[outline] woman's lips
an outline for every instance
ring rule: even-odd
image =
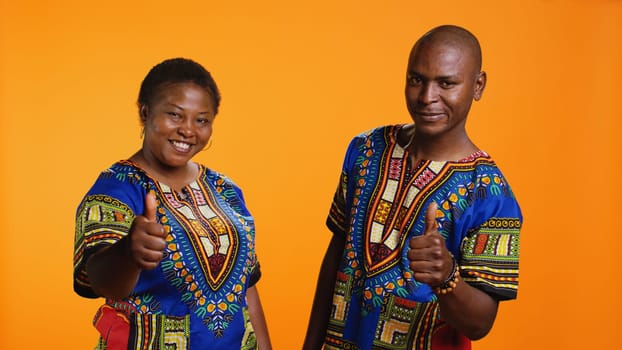
[[[171,140],[170,142],[177,151],[183,153],[187,153],[190,149],[192,145],[192,144],[186,142]]]

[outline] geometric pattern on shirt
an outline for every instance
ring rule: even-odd
[[[193,331],[200,331],[204,326],[214,334],[216,338],[224,337],[225,328],[231,327],[239,331],[241,317],[236,318],[244,309],[244,293],[251,271],[259,269],[254,250],[254,226],[252,216],[246,214],[246,209],[238,189],[225,177],[200,166],[200,176],[197,180],[206,186],[217,200],[217,203],[230,218],[229,224],[234,223],[240,246],[236,265],[218,291],[212,291],[193,251],[189,235],[174,215],[155,180],[130,161],[121,161],[98,177],[97,191],[114,192],[116,184],[101,186],[100,181],[117,181],[127,183],[139,191],[128,190],[128,197],[137,196],[140,201],[141,190],[155,190],[157,198],[157,219],[167,233],[166,239],[167,245],[159,269],[164,275],[165,281],[157,280],[158,286],[152,289],[148,284],[158,278],[152,274],[141,275],[137,288],[147,287],[148,291],[138,292],[120,300],[107,299],[106,303],[121,311],[128,316],[133,313],[165,315],[164,309],[178,308],[180,304],[185,304],[190,312],[195,314],[201,320],[192,325]],[[76,258],[82,256],[82,264],[74,269],[74,275],[78,275],[90,253],[96,248],[113,243],[127,234],[134,216],[133,211],[126,204],[112,198],[122,210],[112,215],[105,214],[96,219],[101,210],[90,211],[94,220],[103,221],[103,218],[115,218],[112,229],[115,231],[112,236],[106,236],[101,245],[94,242],[87,251],[84,247],[84,236],[79,228],[84,226],[86,202],[94,196],[87,196],[78,211],[76,227],[76,246],[81,246],[78,253],[73,254]],[[169,290],[163,292],[159,287],[163,281],[176,289],[178,294]],[[165,295],[171,296],[177,300],[160,298]],[[88,290],[83,290],[81,295],[88,295]],[[161,338],[158,343],[164,344]],[[144,329],[144,333],[152,329]],[[97,296],[91,291],[93,297]]]
[[[387,295],[384,300],[371,349],[412,349],[425,350],[430,349],[432,330],[436,321],[439,308],[436,302],[421,303],[398,297],[394,295]]]
[[[351,344],[344,344],[344,334],[343,333],[348,310],[350,309],[350,303],[349,296],[352,295],[352,285],[353,279],[341,272],[338,272],[336,278],[334,289],[331,311],[325,337],[325,349],[356,349],[356,347]]]
[[[215,194],[209,186],[203,186],[203,178],[200,185],[195,181],[189,185],[190,193],[183,198],[175,193],[167,186],[161,183],[157,184],[164,199],[164,204],[175,217],[176,221],[180,224],[192,251],[197,258],[197,264],[187,265],[188,258],[176,242],[176,233],[170,230],[170,226],[164,226],[170,234],[167,237],[168,261],[162,261],[162,268],[167,278],[181,294],[181,300],[185,302],[193,313],[199,317],[216,338],[224,337],[225,331],[233,321],[236,314],[241,311],[240,305],[243,301],[245,288],[251,267],[256,264],[253,246],[254,241],[252,224],[237,212],[233,211],[230,218],[220,208]],[[239,254],[241,236],[247,242],[246,254]],[[230,205],[229,192],[224,191],[217,193]],[[233,271],[241,276],[237,279],[229,278]],[[210,291],[203,289],[206,284]],[[234,267],[235,263],[238,259],[238,267]],[[201,272],[192,272],[198,268]],[[210,232],[214,235],[206,237]],[[198,227],[199,222],[203,225]]]
[[[129,207],[115,198],[105,195],[89,195],[83,201],[78,211],[76,222],[74,254],[74,270],[79,266],[83,266],[77,273],[75,282],[83,288],[90,289],[90,283],[86,274],[84,261],[85,257],[84,254],[100,244],[111,245],[115,243],[128,233],[135,215]]]
[[[372,342],[367,342],[367,336],[359,334],[365,326],[365,333],[369,332],[369,326],[378,327],[378,312],[385,312],[385,297],[392,295],[412,299],[411,295],[402,295],[404,280],[409,283],[409,292],[411,281],[417,283],[408,273],[408,266],[397,266],[397,261],[385,267],[377,266],[375,276],[369,273],[370,221],[390,226],[388,206],[399,206],[399,200],[380,202],[387,186],[387,178],[399,178],[403,170],[401,166],[407,162],[399,162],[399,157],[394,156],[395,136],[400,128],[390,127],[373,130],[352,142],[347,154],[340,180],[327,221],[328,227],[336,234],[345,234],[346,242],[340,272],[347,275],[346,281],[341,282],[338,275],[333,296],[333,312],[327,330],[326,349],[356,349],[359,341],[363,342],[362,346],[369,349],[375,346]],[[464,210],[470,210],[474,200],[485,200],[494,203],[490,196],[512,197],[509,187],[504,184],[502,177],[494,174],[495,164],[484,151],[478,151],[456,162],[419,162],[407,170],[417,175],[421,186],[417,201],[422,205],[432,200],[439,204],[436,220],[440,234],[449,240],[453,238],[452,247],[457,258],[461,258],[461,252],[453,235],[454,225]],[[424,224],[421,219],[423,208],[411,208],[413,218],[420,218],[406,232],[419,233],[423,231]],[[447,192],[463,185],[463,180],[476,180],[457,191],[456,202],[452,202],[453,197],[443,199]],[[436,178],[430,182],[424,171],[429,167]],[[401,321],[395,321],[385,336],[389,337],[390,329],[396,330]],[[427,304],[437,304],[437,300],[431,292]],[[492,168],[493,174],[481,174],[482,169]],[[401,259],[404,245],[404,239],[401,244],[402,250],[398,254]],[[380,213],[371,210],[375,204]],[[391,345],[377,348],[393,349]],[[341,285],[353,287],[349,288],[337,288]],[[411,326],[417,328],[421,320]],[[340,304],[346,308],[334,308]],[[392,162],[387,163],[387,158],[392,158]],[[426,332],[419,336],[429,336]],[[403,178],[408,179],[408,173]]]
[[[221,338],[240,310],[250,271],[257,263],[254,251],[254,235],[252,223],[246,217],[239,214],[236,205],[237,192],[222,188],[220,177],[214,185],[216,193],[209,186],[205,186],[207,178],[201,177],[201,186],[195,182],[189,185],[191,193],[182,196],[175,193],[166,185],[158,183],[156,185],[163,198],[163,204],[175,218],[175,221],[181,225],[184,239],[181,232],[175,232],[169,224],[163,208],[158,209],[162,216],[160,220],[168,234],[166,238],[167,244],[166,252],[168,257],[161,262],[162,269],[167,279],[181,293],[181,299],[189,308],[212,331],[216,338]],[[229,233],[232,237],[222,237],[220,249],[223,253],[222,241],[227,241],[228,253],[232,259],[219,259],[217,263],[223,262],[222,266],[209,266],[210,261],[206,257],[206,252],[215,245],[210,239],[203,236],[208,230],[214,230],[222,235]],[[200,219],[202,223],[216,223],[215,217],[223,221],[215,228],[209,226],[197,234],[196,226],[189,223],[191,219]],[[216,281],[219,288],[215,290],[214,284],[210,284],[209,267],[214,271],[220,271],[220,280]],[[230,218],[220,207],[216,195],[227,203],[233,210]],[[180,245],[181,241],[190,243],[188,249],[195,253],[188,255]],[[246,241],[245,254],[240,254],[240,238]],[[228,278],[234,273],[240,277],[235,279]],[[191,255],[197,256],[197,260],[192,260]],[[200,174],[207,171],[202,168]]]
[[[172,350],[185,350],[189,349],[189,339],[190,333],[189,326],[190,322],[189,315],[181,316],[172,316],[153,314],[132,313],[130,321],[130,335],[128,341],[128,349]]]
[[[374,276],[396,265],[401,260],[401,251],[408,233],[425,200],[420,200],[435,189],[435,184],[442,180],[445,162],[437,162],[427,161],[413,173],[405,169],[407,158],[406,153],[396,142],[387,146],[378,166],[379,169],[385,169],[378,176],[374,193],[370,199],[365,227],[365,266],[368,277]]]
[[[219,209],[219,206],[214,204],[215,200],[211,195],[211,191],[194,180],[188,187],[190,188],[189,194],[195,205],[191,205],[190,198],[183,199],[169,187],[165,184],[159,183],[162,193],[166,199],[167,205],[188,234],[193,250],[199,261],[208,285],[213,291],[217,291],[225,281],[234,267],[239,248],[238,233],[234,224],[230,222],[229,217]],[[202,194],[206,193],[207,197]]]
[[[520,220],[516,218],[490,218],[479,227],[476,231],[472,232],[463,240],[461,249],[462,253],[461,272],[465,281],[476,285],[485,290],[493,290],[501,296],[507,295],[511,296],[515,294],[518,288],[518,263],[520,240]]]

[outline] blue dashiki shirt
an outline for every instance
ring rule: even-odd
[[[396,142],[398,131],[405,125],[394,125],[377,128],[359,135],[352,140],[347,150],[339,183],[326,224],[334,234],[345,236],[346,242],[333,293],[333,304],[325,341],[325,349],[470,349],[470,341],[443,322],[437,299],[430,286],[415,281],[407,257],[409,239],[423,233],[426,207],[434,201],[440,206],[436,214],[438,228],[448,248],[460,265],[462,279],[499,300],[516,298],[518,283],[519,232],[522,224],[522,216],[518,203],[500,170],[485,152],[479,151],[459,161],[423,161],[412,165],[408,152]]]
[[[228,178],[199,164],[199,176],[179,193],[153,179],[131,161],[121,161],[102,172],[77,209],[74,260],[74,290],[81,296],[93,298],[98,297],[91,288],[85,269],[85,264],[89,256],[102,247],[113,244],[127,235],[134,218],[143,213],[145,197],[149,191],[154,191],[157,199],[157,219],[168,233],[164,258],[154,270],[143,270],[133,291],[129,297],[120,300],[108,298],[96,314],[93,324],[101,334],[98,349],[256,349],[256,340],[249,320],[245,296],[247,291],[261,276],[255,253],[254,240],[255,232],[253,219],[246,207],[241,190]]]

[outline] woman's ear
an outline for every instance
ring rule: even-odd
[[[146,105],[140,105],[139,110],[140,119],[143,124],[144,124],[147,118],[148,114],[148,106]]]

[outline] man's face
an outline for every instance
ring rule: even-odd
[[[415,46],[409,60],[405,92],[408,109],[415,124],[418,135],[432,137],[444,137],[464,132],[465,122],[473,99],[479,100],[485,84],[485,73],[479,72],[475,59],[467,46],[454,43],[441,43],[437,41],[419,43]]]

